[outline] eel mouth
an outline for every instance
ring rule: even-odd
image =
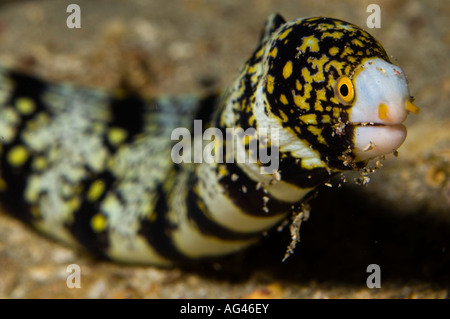
[[[419,114],[420,109],[407,99],[403,103],[403,108],[400,107],[396,108],[386,106],[383,102],[379,104],[375,121],[367,122],[353,122],[349,123],[354,127],[354,152],[356,161],[362,161],[371,159],[375,157],[391,153],[401,146],[405,140],[407,135],[407,130],[403,123],[409,113]]]
[[[354,152],[356,161],[364,161],[379,156],[391,153],[402,145],[406,138],[407,134],[406,127],[400,123],[393,124],[377,123],[351,123],[354,127]]]
[[[389,126],[402,125],[404,125],[400,123],[394,124],[396,123],[385,123],[367,122],[357,122],[355,123],[350,123],[351,126],[356,127],[365,127],[370,126],[375,127],[379,126],[380,127]]]

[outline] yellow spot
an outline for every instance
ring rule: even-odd
[[[105,189],[105,186],[103,181],[101,180],[98,180],[94,181],[88,191],[87,195],[87,199],[90,201],[95,201],[99,199],[99,198],[103,193]]]
[[[318,100],[327,101],[326,95],[326,91],[324,88],[316,91],[316,95]]]
[[[387,118],[388,108],[384,103],[381,103],[378,107],[378,117],[382,120],[386,119]]]
[[[343,51],[340,56],[340,58],[342,58],[347,55],[353,54],[355,52],[349,47],[345,47]]]
[[[300,116],[300,120],[304,123],[306,124],[317,125],[317,119],[315,114],[308,114]]]
[[[338,104],[340,103],[338,99],[336,99],[338,98],[334,96],[330,98],[330,102],[332,102],[334,104]],[[330,108],[325,109],[329,112],[330,110],[331,112],[331,108]]]
[[[360,47],[363,47],[364,45],[361,41],[357,39],[353,39],[352,42],[354,44]]]
[[[246,113],[251,113],[252,109],[252,104],[250,103],[246,103],[245,110]]]
[[[321,31],[325,31],[329,29],[333,29],[336,27],[332,24],[323,23],[319,24],[316,28],[316,29]],[[309,21],[313,21],[315,20],[311,20]]]
[[[419,114],[420,112],[420,111],[419,107],[416,106],[411,102],[407,100],[405,103],[406,103],[406,110],[414,114]]]
[[[290,77],[292,73],[292,62],[290,61],[288,61],[285,65],[283,69],[283,77],[286,79]]]
[[[20,145],[13,147],[9,152],[7,156],[8,161],[12,166],[17,167],[22,165],[27,161],[29,154],[25,146],[21,145]]]
[[[312,77],[309,71],[306,67],[304,67],[301,72],[302,76],[305,80],[306,82],[310,83],[314,82],[313,81]]]
[[[344,74],[348,74],[346,75],[350,74],[350,70],[351,66],[349,65],[347,65],[344,70]]]
[[[0,192],[3,191],[7,190],[7,184],[4,179],[3,180],[0,176]]]
[[[287,122],[288,121],[288,117],[283,111],[279,110],[280,115],[283,122]]]
[[[309,131],[315,135],[317,136],[321,134],[322,130],[323,129],[315,126],[308,126],[307,130],[308,128],[308,132]]]
[[[272,94],[274,89],[274,78],[272,76],[268,75],[266,79],[266,89],[269,94]]]
[[[261,47],[262,48],[258,50],[255,55],[255,58],[259,58],[262,54],[264,51],[264,47],[265,46]]]
[[[296,89],[299,91],[301,91],[302,87],[302,84],[298,81],[300,80],[296,80]]]
[[[303,96],[293,94],[294,103],[299,107],[304,110],[308,111],[310,110],[310,106],[309,103],[306,103],[305,100],[311,97],[310,93],[312,89],[312,88],[311,84],[306,83],[304,87],[305,88]]]
[[[340,108],[336,107],[333,107],[333,117],[336,118],[340,118],[341,114],[339,113],[341,112]]]
[[[127,138],[127,134],[126,130],[116,127],[112,127],[114,128],[110,128],[108,132],[108,138],[111,144],[115,146],[119,145],[121,143]]]
[[[256,70],[255,66],[253,65],[252,65],[248,67],[248,69],[247,73],[251,74],[255,72]]]
[[[356,62],[356,58],[352,56],[349,56],[347,59],[349,62],[354,63]]]
[[[311,36],[303,38],[303,42],[301,46],[297,47],[298,52],[296,57],[298,58],[300,54],[304,53],[307,48],[311,49],[310,50],[310,52],[318,52],[319,50],[318,40],[312,35]]]
[[[331,123],[331,119],[329,115],[325,114],[323,115],[322,116],[322,121],[320,122],[325,123]]]
[[[243,141],[243,145],[250,145],[248,144],[252,141],[252,137],[247,135],[244,135],[243,138],[242,143]]]
[[[259,79],[256,73],[254,73],[250,78],[251,83],[255,85],[258,83],[258,79]]]
[[[328,62],[324,69],[327,73],[331,67],[335,67],[333,68],[339,73],[337,74],[342,75],[342,69],[344,66],[344,64],[335,60],[330,60],[332,61]]]
[[[333,56],[337,54],[339,52],[339,48],[337,47],[333,47],[329,49],[329,54]]]
[[[323,68],[325,64],[326,63],[330,60],[328,58],[326,55],[322,55],[320,59],[315,59],[309,60],[309,58],[308,57],[308,62],[311,63],[313,68],[318,70],[318,71],[313,77],[313,81],[316,82],[320,82],[325,80],[324,75]]]
[[[329,32],[325,32],[323,33],[321,38],[324,39],[326,37],[331,37],[336,39],[340,39],[343,35],[343,33],[336,31],[331,33]]]
[[[320,101],[321,100],[316,100],[316,102],[314,106],[314,110],[319,112],[323,112],[323,107]]]
[[[241,110],[245,110],[246,108],[246,100],[244,100],[246,99],[242,100],[241,105]]]
[[[41,156],[35,158],[32,164],[33,169],[36,171],[40,171],[44,170],[47,166],[47,161],[45,157]]]
[[[243,93],[245,88],[245,84],[243,80],[241,80],[239,85],[239,89],[238,94],[240,97]]]
[[[91,225],[92,229],[96,232],[102,232],[107,226],[107,220],[105,216],[102,214],[98,213],[92,217],[91,221]]]
[[[21,97],[16,99],[15,104],[16,107],[19,112],[24,115],[29,115],[33,113],[35,111],[36,107],[35,103],[32,99],[25,97]]]
[[[277,56],[277,47],[274,47],[269,53],[268,55],[274,58]]]
[[[254,114],[252,114],[249,119],[248,121],[250,126],[253,126],[256,119]]]
[[[288,101],[285,95],[283,94],[281,94],[280,97],[280,102],[285,105],[289,104],[288,103]]]
[[[307,84],[306,82],[305,87],[303,98],[306,99],[310,98],[311,97],[310,93],[312,90],[312,85],[308,83]]]
[[[225,165],[219,165],[218,168],[218,177],[219,179],[228,175],[228,172]]]
[[[325,144],[327,144],[323,136],[322,137],[322,132],[323,128],[321,128],[314,126],[308,126],[308,131],[309,131],[316,136],[319,143],[327,145]]]
[[[292,30],[292,28],[290,28],[286,30],[278,36],[278,39],[281,40],[287,37],[287,36]]]
[[[293,98],[294,102],[299,108],[304,109],[308,111],[309,111],[310,107],[308,103],[305,103],[303,97],[298,95],[295,95],[294,93]]]

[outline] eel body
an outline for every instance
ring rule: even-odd
[[[404,72],[391,63],[381,44],[365,31],[352,24],[332,18],[303,18],[287,22],[275,13],[267,20],[256,48],[231,84],[223,93],[206,97],[188,96],[164,96],[146,100],[133,96],[114,97],[103,92],[64,84],[53,84],[5,69],[0,69],[0,199],[8,210],[39,230],[71,245],[84,247],[92,253],[117,261],[165,266],[234,253],[258,241],[262,233],[278,225],[309,192],[338,172],[363,168],[371,158],[390,153],[401,145],[406,137],[406,129],[402,124],[409,112],[417,113],[418,109],[412,104]],[[241,132],[230,137],[230,132]]]

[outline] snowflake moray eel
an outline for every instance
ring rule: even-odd
[[[0,198],[6,209],[43,232],[71,245],[85,248],[92,253],[117,261],[168,266],[234,253],[258,241],[262,234],[287,218],[293,206],[301,202],[309,192],[338,172],[363,168],[369,160],[397,149],[406,138],[406,129],[402,124],[409,112],[418,113],[419,109],[413,105],[404,72],[392,63],[380,43],[359,27],[337,19],[321,17],[303,18],[287,22],[279,14],[272,14],[266,23],[254,52],[241,69],[234,81],[224,92],[204,97],[188,96],[164,96],[145,100],[134,96],[115,96],[99,91],[63,84],[49,84],[36,78],[6,69],[0,68],[0,127],[1,145]],[[279,170],[271,175],[258,173],[262,162],[173,163],[170,152],[176,141],[171,139],[171,132],[178,127],[192,128],[194,119],[202,119],[205,127],[214,127],[224,132],[228,128],[277,128],[279,133],[278,148]],[[246,137],[244,144],[248,146],[253,137]]]

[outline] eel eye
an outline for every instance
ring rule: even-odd
[[[347,104],[348,103],[352,102],[352,99],[353,101],[355,95],[354,88],[352,81],[347,77],[345,76],[340,78],[337,84],[336,91],[337,91],[337,95],[340,101]]]

